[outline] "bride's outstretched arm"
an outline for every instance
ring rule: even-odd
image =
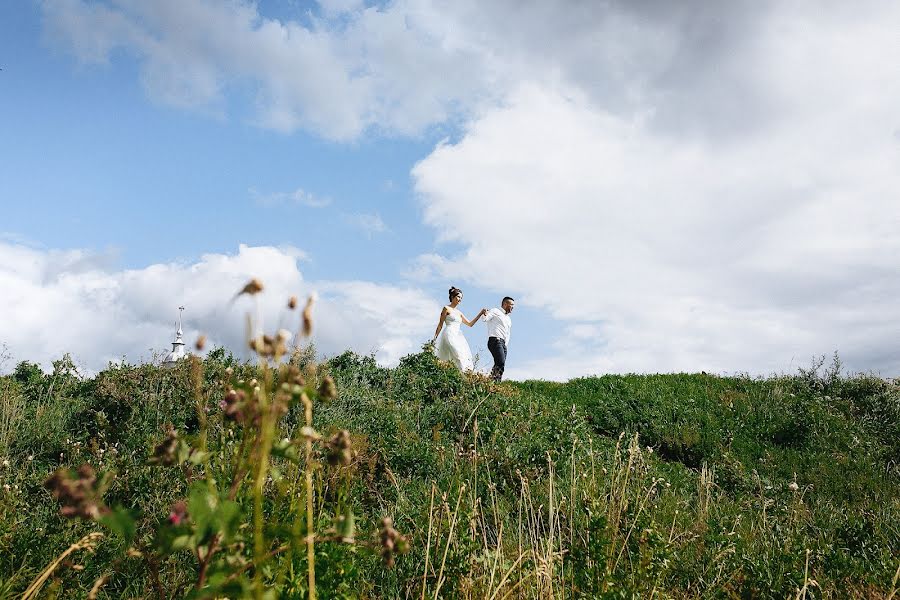
[[[447,313],[446,307],[442,309],[438,324],[433,338],[431,342],[435,341],[441,330],[443,326]]]
[[[482,309],[475,317],[474,319],[470,321],[466,319],[466,317],[460,313],[462,318],[463,322],[470,327],[473,327],[476,322],[485,314],[486,310]]]

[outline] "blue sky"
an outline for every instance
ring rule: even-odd
[[[113,248],[119,253],[121,266],[135,268],[154,262],[189,259],[205,252],[233,252],[238,242],[256,245],[288,243],[301,246],[317,258],[308,268],[322,276],[353,278],[364,274],[375,279],[396,277],[410,255],[433,248],[433,236],[421,226],[419,210],[410,193],[408,169],[435,144],[434,136],[411,140],[363,139],[343,145],[300,131],[288,134],[263,130],[248,124],[241,98],[229,99],[225,118],[194,112],[184,112],[150,102],[135,77],[135,63],[126,56],[114,56],[108,65],[79,65],[50,40],[42,39],[41,12],[37,4],[4,5],[3,21],[11,26],[12,37],[4,36],[4,90],[0,106],[8,117],[2,145],[5,172],[3,196],[10,201],[5,210],[7,231],[52,247]],[[294,205],[288,200],[268,204],[255,201],[251,189],[265,196],[301,189],[331,203],[323,210]],[[344,215],[379,214],[391,233],[387,235],[361,235]],[[336,237],[352,243],[334,244]],[[364,263],[352,258],[367,255]]]
[[[166,346],[176,306],[184,302],[189,336],[204,332],[216,343],[240,346],[241,319],[216,304],[246,278],[272,269],[270,322],[279,320],[276,296],[317,291],[323,312],[317,343],[326,355],[350,347],[391,364],[430,337],[449,285],[464,287],[466,313],[513,294],[517,299],[509,375],[558,379],[609,372],[699,371],[767,373],[804,367],[812,356],[838,350],[852,369],[897,374],[899,233],[900,87],[895,67],[899,11],[873,1],[853,11],[773,4],[724,6],[609,3],[537,4],[457,2],[451,6],[416,0],[367,5],[351,0],[243,3],[46,0],[0,6],[0,207],[0,280],[7,290],[0,306],[9,317],[0,334],[11,360],[49,361],[70,350],[89,372],[121,357],[137,361]],[[467,333],[474,350],[484,352],[483,327]]]

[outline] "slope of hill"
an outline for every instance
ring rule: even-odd
[[[19,597],[53,560],[90,531],[106,532],[91,555],[77,548],[49,573],[40,593],[62,597],[85,596],[93,587],[100,598],[274,594],[287,598],[308,597],[308,523],[317,531],[314,558],[317,597],[407,598],[730,597],[888,598],[900,582],[900,390],[894,382],[868,376],[842,377],[836,370],[765,379],[698,374],[605,376],[558,383],[535,381],[494,384],[479,377],[464,377],[424,352],[406,357],[396,369],[381,368],[370,358],[347,353],[317,366],[302,352],[281,372],[238,364],[219,349],[203,361],[187,361],[172,371],[149,365],[112,366],[91,379],[79,378],[65,359],[48,376],[26,362],[0,381],[0,598]],[[271,388],[272,425],[237,392]],[[57,467],[86,464],[98,471],[95,480],[82,474],[44,484]],[[86,518],[65,519],[51,490],[83,514]],[[307,390],[313,429],[304,430]],[[59,481],[82,482],[61,495]],[[102,486],[102,473],[116,473]]]

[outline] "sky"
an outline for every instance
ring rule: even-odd
[[[317,293],[315,345],[323,357],[351,349],[390,366],[431,339],[450,286],[464,289],[463,313],[471,315],[509,295],[516,299],[506,376],[558,380],[610,373],[700,372],[761,375],[794,371],[837,351],[848,371],[900,376],[900,4],[894,2],[635,0],[545,2],[396,0],[376,3],[357,0],[22,0],[0,6],[0,373],[27,359],[48,366],[67,352],[87,375],[113,362],[157,360],[170,347],[179,306],[184,306],[184,336],[245,355],[245,313],[257,314],[264,329],[295,328],[297,315],[284,310],[288,296]],[[483,372],[491,367],[483,324],[465,332]],[[262,280],[267,290],[255,299],[232,297],[251,276]]]

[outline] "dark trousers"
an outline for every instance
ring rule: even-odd
[[[501,381],[505,367],[507,355],[507,348],[505,340],[495,337],[489,337],[487,345],[488,349],[493,357],[494,363],[491,373],[492,379],[497,382]]]

